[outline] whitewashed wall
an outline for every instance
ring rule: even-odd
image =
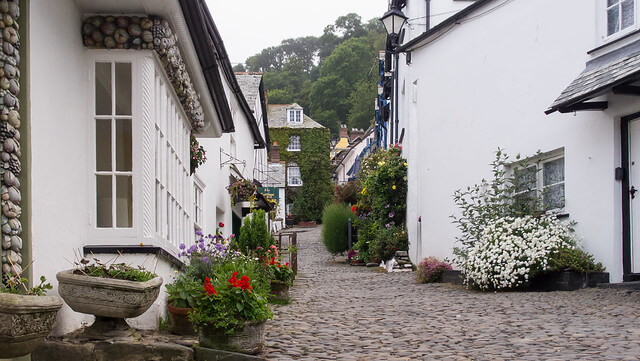
[[[540,0],[536,1],[514,1],[495,11],[459,26],[429,45],[413,51],[413,62],[407,66],[401,61],[401,85],[404,89],[400,102],[403,127],[407,128],[404,150],[409,166],[408,224],[411,256],[416,262],[426,256],[451,257],[457,230],[449,216],[458,212],[452,197],[454,190],[478,183],[491,175],[489,165],[497,148],[503,148],[512,156],[565,148],[566,210],[578,223],[577,232],[583,239],[583,245],[608,267],[614,282],[622,279],[620,192],[620,183],[614,180],[613,171],[619,164],[619,124],[611,115],[625,112],[614,104],[608,112],[581,112],[576,115],[555,113],[547,116],[543,112],[584,67],[587,58],[586,51],[594,47],[595,5],[584,6],[584,0],[570,0],[564,1]],[[478,12],[483,12],[493,6],[488,4]]]

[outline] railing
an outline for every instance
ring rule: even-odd
[[[276,245],[280,254],[287,257],[291,268],[296,276],[298,269],[297,256],[297,232],[293,231],[283,231],[275,235]]]

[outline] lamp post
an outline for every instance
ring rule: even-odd
[[[390,140],[398,144],[398,137],[399,133],[398,129],[399,121],[397,100],[398,102],[398,61],[399,53],[397,50],[399,46],[399,39],[402,28],[406,22],[407,18],[399,8],[395,1],[392,4],[390,9],[380,19],[384,25],[388,35],[387,47],[386,51],[391,51],[394,60],[392,74],[393,74],[393,78],[392,82],[394,89],[391,101],[391,125],[395,121],[395,125],[391,129]]]

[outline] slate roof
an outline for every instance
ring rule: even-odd
[[[303,108],[296,103],[291,104],[286,104],[268,105],[268,114],[269,128],[326,128],[306,115],[303,114],[303,123],[289,123],[287,119],[287,110],[292,109],[298,109],[302,110]]]
[[[259,93],[260,83],[262,79],[262,72],[236,72],[235,74],[239,85],[246,101],[251,109],[255,112],[256,101],[260,94]]]
[[[640,40],[635,42],[590,61],[586,65],[585,69],[570,84],[553,103],[545,113],[549,114],[562,108],[588,100],[609,92],[616,86],[630,83],[640,79]]]

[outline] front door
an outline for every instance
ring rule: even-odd
[[[631,247],[630,251],[631,259],[631,273],[640,273],[640,118],[629,122],[629,164],[628,168],[629,172],[629,198],[631,221]]]

